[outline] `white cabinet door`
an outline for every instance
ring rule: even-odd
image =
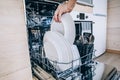
[[[104,53],[106,49],[106,17],[94,16],[95,25],[94,23],[93,26],[93,33],[95,37],[94,47],[96,50],[95,55],[98,56]]]
[[[107,25],[106,27],[107,19],[107,0],[93,0],[93,6],[94,4],[93,10],[93,14],[94,18],[93,22],[94,20],[95,24],[93,24],[93,31],[95,38],[95,43],[94,44],[96,45],[94,46],[97,51],[95,53],[96,56],[99,56],[105,52],[106,48],[106,31]]]
[[[102,14],[106,15],[107,13],[107,0],[93,0],[93,6],[94,4],[93,10],[93,14]]]

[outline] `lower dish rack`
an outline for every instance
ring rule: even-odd
[[[95,75],[94,70],[95,72],[95,66],[93,65],[94,63],[93,59],[90,57],[94,55],[95,51],[96,50],[92,51],[92,52],[85,55],[79,58],[80,59],[72,60],[72,61],[68,63],[54,61],[47,59],[49,58],[43,57],[44,51],[42,55],[38,53],[36,56],[38,58],[35,58],[35,56],[31,56],[33,57],[31,61],[32,61],[32,67],[33,69],[37,67],[35,66],[38,66],[42,68],[43,70],[51,75],[57,80],[92,80],[93,76]],[[56,68],[57,64],[58,65],[61,64],[66,65],[70,64],[71,66],[70,68],[63,71],[61,71],[57,69]],[[76,67],[73,66],[73,65],[75,61],[79,61],[80,64]],[[34,69],[33,71],[33,75],[35,73]],[[33,60],[33,59],[37,59],[38,60]],[[82,65],[81,63],[82,61]]]

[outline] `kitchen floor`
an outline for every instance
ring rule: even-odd
[[[120,71],[120,54],[110,53],[104,53],[104,54],[97,58],[96,60],[103,63],[111,65],[117,68],[118,71]]]

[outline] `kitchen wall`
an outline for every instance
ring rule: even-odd
[[[30,63],[30,59],[28,49],[27,35],[25,23],[24,9],[24,5],[23,0],[0,0],[0,80],[32,80],[31,67]]]
[[[109,52],[113,51],[119,53],[120,53],[120,0],[108,0],[108,20],[107,25],[108,23],[107,28],[107,51]]]
[[[77,3],[74,8],[73,10],[75,11],[87,13],[93,13],[93,7],[82,5],[81,5]]]

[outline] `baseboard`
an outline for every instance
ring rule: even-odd
[[[106,52],[109,53],[113,53],[120,54],[120,51],[116,50],[106,49]]]

